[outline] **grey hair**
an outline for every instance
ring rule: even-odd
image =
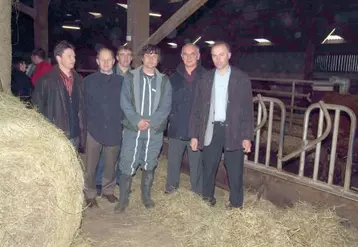
[[[194,47],[197,51],[198,54],[200,54],[200,49],[196,44],[190,43],[185,44],[183,47],[182,45],[181,54],[183,54],[183,51],[186,46],[190,46]]]

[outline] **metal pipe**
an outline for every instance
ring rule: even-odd
[[[255,143],[255,149],[254,160],[255,164],[258,163],[259,153],[260,142],[260,138],[261,128],[258,128],[257,129],[255,132],[256,132]],[[258,127],[260,126],[260,124],[264,121],[261,121],[262,113],[262,107],[260,103],[258,105],[258,110],[257,123]]]
[[[346,168],[344,186],[344,191],[349,191],[350,187],[351,178],[352,168],[353,150],[355,137],[356,129],[356,116],[354,112],[350,108],[346,107],[342,107],[346,113],[350,116],[351,121],[350,132],[347,157]]]
[[[262,93],[268,93],[279,96],[292,96],[292,92],[285,92],[269,90],[259,89],[253,89],[253,92]],[[309,97],[309,94],[296,93],[295,96],[302,98],[306,98]]]
[[[253,102],[259,101],[258,108],[257,126],[254,130],[254,133],[256,133],[255,144],[255,149],[254,162],[257,163],[258,163],[259,152],[260,142],[260,137],[261,129],[265,124],[267,120],[267,110],[264,102],[261,95],[259,93],[255,98],[254,96]],[[263,119],[261,119],[262,117],[263,114]]]
[[[304,151],[308,151],[312,150],[317,143],[322,141],[323,140],[329,135],[332,125],[330,116],[324,102],[320,101],[321,102],[310,105],[305,113],[304,120],[304,136],[307,135],[308,124],[309,116],[312,110],[318,106],[320,106],[322,110],[323,110],[327,125],[323,135],[316,139],[307,143],[303,143],[300,148],[294,151],[282,158],[282,161],[287,161],[297,156],[302,152]]]
[[[314,163],[313,180],[317,180],[319,167],[320,156],[321,148],[321,142],[317,143],[316,146],[315,159]],[[323,123],[324,117],[322,109],[320,109],[319,116],[319,120],[317,134],[317,138],[318,138],[322,135]]]
[[[335,111],[335,115],[333,129],[332,143],[331,150],[329,168],[328,179],[328,183],[330,186],[333,182],[334,170],[335,166],[335,162],[337,145],[338,134],[340,119],[340,110],[338,109],[336,110]]]
[[[286,117],[286,112],[284,103],[281,101],[277,100],[277,102],[275,102],[279,105],[281,112],[281,116],[280,129],[279,144],[278,153],[278,157],[282,157],[283,152],[284,140],[285,127]],[[282,170],[282,163],[281,159],[278,158],[277,161],[277,168],[280,170]]]
[[[269,117],[268,128],[267,135],[266,152],[266,157],[265,164],[268,168],[270,160],[271,143],[272,137],[272,133],[273,115],[274,103],[272,102],[270,102],[269,113]]]
[[[263,97],[259,94],[255,97],[254,98],[254,102],[258,101],[259,103],[259,107],[263,108],[262,109],[263,114],[263,118],[261,122],[257,122],[258,124],[258,126],[254,129],[254,133],[255,132],[260,129],[266,124],[267,118],[267,111],[266,106],[264,102]]]
[[[296,91],[295,87],[296,83],[295,85],[295,80],[292,84],[292,89],[291,102],[290,106],[291,105],[290,113],[289,128],[290,133],[292,129],[292,119],[294,108],[293,110],[294,105],[295,95],[295,89]]]

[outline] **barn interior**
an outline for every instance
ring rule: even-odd
[[[344,75],[353,79],[357,70],[358,14],[358,4],[353,0],[340,1],[336,0],[316,1],[282,0],[278,1],[262,0],[253,1],[249,0],[208,0],[195,12],[174,29],[158,43],[163,50],[164,57],[161,64],[164,70],[173,71],[180,60],[177,52],[183,44],[196,41],[202,52],[202,63],[207,67],[212,67],[209,51],[210,42],[217,40],[226,40],[232,47],[234,56],[231,62],[239,66],[253,77],[260,77],[264,76],[274,78],[279,77],[303,79],[326,79],[332,75]],[[49,5],[48,12],[48,22],[49,34],[48,47],[50,51],[58,40],[65,39],[75,44],[78,52],[77,68],[96,69],[94,61],[86,63],[88,56],[93,57],[98,47],[105,46],[115,49],[126,43],[127,29],[127,16],[126,1],[100,1],[52,0]],[[24,53],[30,53],[34,46],[34,25],[30,17],[22,12],[13,11],[12,26],[12,43],[15,56]],[[152,34],[178,10],[188,1],[155,0],[150,2],[150,11],[153,15],[149,17],[149,34]],[[32,0],[24,0],[20,2],[32,7]],[[72,26],[80,29],[68,29]]]
[[[220,40],[226,41],[231,47],[232,53],[231,64],[240,68],[250,76],[255,98],[256,126],[262,125],[256,134],[255,150],[248,158],[246,166],[246,185],[260,191],[264,186],[266,198],[282,206],[302,200],[314,203],[324,201],[330,206],[345,205],[338,209],[340,215],[348,218],[358,226],[358,153],[356,119],[348,114],[358,115],[358,2],[354,0],[148,0],[110,0],[106,1],[92,0],[21,0],[12,12],[12,57],[23,57],[29,61],[33,47],[41,47],[48,52],[49,59],[53,62],[52,49],[57,42],[65,39],[76,46],[76,70],[85,77],[97,69],[96,52],[102,47],[107,47],[115,51],[120,45],[129,45],[135,52],[145,43],[157,44],[163,52],[159,69],[170,75],[181,61],[180,55],[181,47],[187,43],[195,43],[201,50],[201,64],[208,69],[213,68],[210,51],[211,45]],[[220,166],[217,179],[218,186],[228,189],[224,166]],[[305,126],[305,114],[313,103],[314,109]],[[183,172],[188,173],[188,164],[184,159]],[[281,105],[272,99],[280,99]],[[312,147],[303,151],[310,143]],[[166,153],[166,143],[162,151]],[[322,108],[322,99],[326,108]],[[33,9],[39,10],[34,15]],[[328,130],[328,122],[332,123]]]

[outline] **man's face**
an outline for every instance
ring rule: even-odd
[[[73,49],[69,48],[68,48],[66,49],[65,49],[62,55],[63,56],[56,56],[57,61],[59,65],[66,69],[73,69],[75,64],[76,59],[75,58],[75,53]]]
[[[99,54],[96,60],[97,63],[101,71],[105,73],[108,73],[112,71],[115,60],[112,54],[109,50],[102,50]]]
[[[196,67],[199,59],[200,59],[200,54],[195,46],[189,45],[187,45],[183,47],[183,50],[181,56],[184,63],[185,67],[190,67],[188,68]]]
[[[225,45],[216,45],[218,46],[214,46],[211,51],[212,59],[216,68],[220,70],[221,69],[225,68],[229,63],[229,60],[231,56],[231,53],[230,53]]]
[[[158,65],[159,59],[159,55],[157,54],[153,54],[155,53],[150,54],[146,53],[147,54],[144,54],[142,59],[143,65],[143,67],[150,69],[154,69]]]
[[[131,63],[133,59],[132,52],[131,50],[123,49],[118,52],[116,57],[120,66],[124,68],[129,68]]]
[[[19,65],[19,70],[23,72],[26,72],[27,67],[25,62],[21,62]]]
[[[39,57],[36,55],[31,55],[31,60],[33,64],[37,65],[40,61]]]

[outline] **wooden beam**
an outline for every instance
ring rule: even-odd
[[[157,44],[168,35],[183,22],[189,17],[197,10],[209,0],[190,0],[186,3],[175,13],[160,27],[159,27],[155,33],[151,35],[148,39],[135,49],[136,53],[143,47],[148,44]]]
[[[33,19],[37,18],[36,17],[36,9],[35,9],[24,4],[20,2],[17,7],[18,10],[23,13],[28,15]]]
[[[36,12],[37,12],[36,17],[34,20],[34,36],[35,38],[34,43],[36,48],[40,48],[44,49],[45,52],[48,57],[49,46],[48,43],[48,32],[49,34],[48,25],[48,11],[49,1],[47,0],[34,0],[34,5]]]
[[[149,29],[150,21],[149,23],[150,0],[128,0],[127,23],[127,40],[131,47],[134,52],[140,49],[139,46],[148,39],[149,35]],[[138,57],[138,52],[135,52],[133,62],[133,67],[137,67],[141,64],[141,60],[139,56]]]

